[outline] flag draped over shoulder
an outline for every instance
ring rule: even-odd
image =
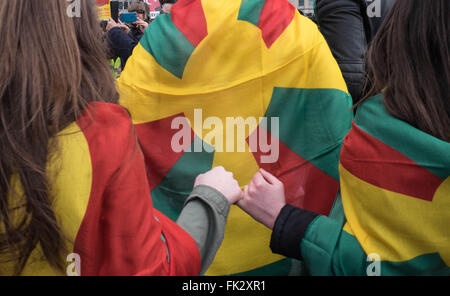
[[[287,0],[245,0],[241,1],[181,0],[172,7],[171,15],[161,15],[150,25],[128,62],[118,82],[121,104],[130,111],[147,164],[152,197],[155,207],[174,220],[178,217],[185,199],[191,191],[197,175],[220,165],[232,172],[242,187],[247,185],[261,166],[278,177],[285,183],[287,202],[326,215],[333,215],[339,188],[339,155],[343,139],[350,129],[352,117],[350,97],[338,66],[317,26],[299,13]],[[243,274],[287,275],[291,269],[291,260],[272,254],[269,247],[270,231],[236,207],[232,207],[227,224],[224,241],[206,275]],[[259,145],[250,149],[252,136],[265,133],[278,152],[274,161],[261,161],[271,152]],[[230,118],[247,122],[244,138],[244,152],[237,147],[240,135],[224,128]],[[183,141],[184,151],[173,149],[173,142],[183,121],[189,124],[190,141]],[[249,123],[251,118],[257,118],[256,127]],[[198,125],[199,115],[204,122]]]
[[[340,174],[342,201],[346,219],[345,223],[339,224],[323,216],[316,219],[309,227],[301,246],[302,255],[313,274],[366,275],[370,274],[387,275],[450,275],[450,144],[425,133],[406,123],[391,116],[383,106],[382,95],[368,99],[359,107],[350,133],[346,136],[342,150],[340,164]],[[373,259],[378,261],[378,268],[372,264]]]
[[[355,120],[352,130],[346,139],[341,158],[341,179],[343,203],[347,219],[347,227],[358,239],[367,254],[378,253],[383,264],[381,270],[383,274],[397,274],[401,272],[412,274],[450,274],[450,144],[433,137],[389,115],[383,106],[381,95],[364,103]]]
[[[49,161],[47,172],[51,183],[52,207],[64,239],[65,250],[63,266],[67,268],[68,275],[97,276],[125,276],[136,275],[159,276],[171,275],[182,276],[195,276],[200,272],[200,256],[196,243],[181,227],[153,208],[143,156],[135,140],[132,123],[126,110],[116,104],[100,103],[91,103],[79,119],[60,132],[56,138],[59,150]],[[21,274],[46,276],[53,275],[63,275],[51,268],[45,258],[41,247],[38,243],[28,258]],[[0,275],[13,275],[13,261],[6,264],[3,252],[0,256]],[[25,209],[22,202],[14,199],[11,208],[19,209],[13,213],[20,217]],[[20,180],[11,183],[20,193]]]

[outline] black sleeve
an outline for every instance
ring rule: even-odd
[[[362,93],[365,72],[364,59],[367,47],[367,42],[364,21],[362,14],[365,9],[361,5],[361,0],[317,0],[317,6],[316,10],[319,27],[340,67],[350,93],[355,101],[359,99]]]
[[[116,56],[120,57],[122,64],[122,68],[124,67],[128,59],[131,55],[134,48],[137,45],[138,41],[134,40],[127,35],[122,29],[116,27],[112,29],[108,32],[108,38],[110,47],[114,54]]]
[[[300,245],[306,231],[311,223],[318,215],[318,214],[292,206],[287,204],[280,212],[275,222],[271,239],[270,245],[272,252],[288,257],[297,259],[301,259]]]
[[[372,17],[368,17],[367,14],[366,14],[369,27],[370,31],[370,37],[368,37],[368,44],[372,40],[378,31],[382,24],[385,18],[386,18],[390,11],[396,0],[384,0],[380,2],[379,9],[379,16]],[[369,0],[364,0],[367,9],[372,10],[369,5],[373,3],[369,2],[367,1]]]

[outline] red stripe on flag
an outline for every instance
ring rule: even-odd
[[[145,177],[145,167],[142,156],[135,144],[131,119],[125,109],[117,105],[101,103],[91,103],[89,109],[92,118],[87,111],[77,121],[88,143],[92,166],[92,180],[91,191],[88,206],[74,244],[74,252],[81,255],[81,274],[86,276],[99,275],[134,275],[144,269],[151,269],[151,274],[162,275],[169,273],[169,265],[164,261],[165,253],[164,246],[159,240],[161,228],[153,219],[152,203]],[[133,243],[125,239],[126,235],[133,238]],[[147,250],[152,250],[152,254]]]
[[[436,191],[443,181],[438,177],[406,156],[367,133],[361,129],[353,122],[351,132],[346,136],[341,155],[341,163],[343,167],[357,177],[375,186],[391,191],[428,201],[432,201]]]
[[[167,275],[190,276],[199,274],[201,261],[197,245],[187,232],[153,208],[149,187],[146,181],[146,169],[143,156],[135,140],[133,126],[127,111],[118,105],[103,103],[91,103],[89,107],[90,115],[86,112],[77,121],[88,143],[92,167],[92,179],[91,192],[87,209],[74,243],[74,252],[81,255],[81,274],[87,276],[100,275],[113,276],[145,275],[160,276]],[[161,238],[161,233],[166,239],[165,243]],[[155,146],[160,144],[153,141]],[[168,258],[167,247],[170,253]]]
[[[287,203],[322,215],[329,215],[339,188],[339,182],[322,171],[311,163],[301,157],[290,149],[267,131],[270,146],[277,147],[276,143],[278,142],[279,152],[279,157],[277,161],[273,163],[261,163],[261,156],[270,154],[270,152],[266,153],[261,152],[260,147],[257,152],[252,152],[259,166],[274,175],[282,181],[285,187],[285,194]],[[259,127],[260,132],[266,132],[265,128]],[[253,137],[257,132],[258,128],[252,135]],[[249,143],[250,136],[246,141]]]
[[[265,4],[262,10],[258,26],[261,30],[263,39],[265,42],[267,47],[270,48],[273,43],[277,40],[287,27],[292,21],[295,15],[296,9],[292,4],[285,0],[266,0]]]
[[[156,121],[135,125],[136,132],[138,136],[141,148],[143,152],[147,166],[147,172],[151,191],[160,184],[162,180],[183,154],[185,149],[180,152],[175,152],[172,148],[171,142],[173,137],[179,130],[172,129],[171,126],[173,120],[178,117],[186,118],[183,113]],[[194,133],[191,129],[191,143],[183,143],[183,147],[186,148],[190,146],[194,138]]]
[[[195,47],[208,35],[206,18],[204,12],[202,5],[200,0],[187,0],[183,1],[179,1],[175,4],[173,6],[171,10],[171,16],[172,20],[175,25],[184,35],[192,44]]]

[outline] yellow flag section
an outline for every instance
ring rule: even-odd
[[[22,261],[15,273],[12,261],[17,261],[15,256],[10,260],[8,249],[0,254],[0,274],[10,275],[22,271],[22,275],[56,275],[43,254],[44,245],[54,243],[48,238],[49,234],[40,235],[35,228],[47,226],[36,222],[43,211],[46,215],[54,215],[61,233],[61,242],[67,248],[58,250],[61,257],[60,273],[71,275],[96,276],[128,276],[132,275],[155,276],[173,275],[180,276],[195,275],[199,273],[201,262],[198,248],[194,240],[181,228],[154,208],[151,200],[146,167],[143,154],[137,145],[133,126],[127,111],[117,104],[94,102],[89,104],[78,119],[54,138],[56,149],[49,154],[47,173],[50,188],[51,214],[41,204],[37,206],[29,200],[24,201],[18,178],[11,185],[18,190],[11,192],[11,211],[14,223],[21,226],[20,230],[31,236],[34,244],[30,254],[19,257]],[[28,219],[23,224],[19,224],[24,218]],[[25,218],[25,209],[30,214]],[[5,232],[0,228],[0,234]]]
[[[375,253],[379,254],[382,261],[397,262],[405,262],[425,254],[439,253],[446,265],[450,267],[450,251],[449,246],[450,230],[446,221],[442,220],[442,209],[450,209],[450,200],[448,196],[450,189],[450,178],[448,178],[440,185],[435,194],[432,202],[412,198],[406,195],[386,190],[363,181],[346,170],[341,168],[343,200],[346,215],[351,232],[356,236],[367,254]],[[358,195],[365,199],[357,199]]]
[[[302,257],[312,275],[450,275],[450,234],[448,226],[450,222],[450,143],[434,137],[389,114],[383,103],[383,94],[367,99],[359,106],[350,132],[346,135],[340,157],[340,185],[345,219],[338,221],[330,216],[319,216],[310,223],[301,241],[300,247]]]
[[[57,138],[59,151],[49,163],[48,168],[49,175],[54,182],[52,185],[52,192],[51,196],[57,196],[54,201],[53,208],[60,228],[65,237],[64,244],[68,255],[73,252],[75,239],[86,211],[91,190],[92,170],[88,144],[84,135],[76,123],[73,123],[59,134]],[[29,256],[21,275],[28,276],[36,276],[65,275],[54,270],[45,259],[39,243]],[[23,217],[22,206],[16,200],[14,204],[12,199],[9,207],[20,209],[12,212],[17,222]],[[13,265],[12,263],[1,270],[0,275],[9,275],[13,274]],[[23,191],[16,177],[12,187],[16,188],[15,192],[19,194]],[[72,275],[78,271],[73,268],[69,269]],[[67,267],[68,265],[72,262],[67,262]]]
[[[218,129],[214,133],[217,137],[204,137],[212,130],[212,126],[194,125],[196,112],[200,109],[203,119],[214,117],[219,118],[224,125],[228,118],[255,118],[259,121],[261,117],[280,117],[280,145],[293,155],[293,159],[306,163],[332,151],[332,159],[311,165],[336,183],[327,201],[332,206],[338,185],[338,152],[343,138],[350,128],[351,114],[351,99],[340,71],[323,37],[314,23],[299,14],[288,1],[257,0],[245,1],[188,0],[179,2],[173,6],[171,15],[161,15],[150,26],[129,60],[117,84],[121,97],[120,104],[130,111],[153,180],[152,197],[157,208],[173,219],[177,218],[184,199],[192,188],[195,176],[219,164],[232,172],[242,187],[248,184],[262,165],[245,143],[245,152],[217,147],[221,137],[224,146],[230,141],[237,142],[237,135]],[[207,275],[242,274],[256,274],[283,275],[290,273],[290,264],[280,256],[272,254],[269,245],[271,232],[233,205],[227,223],[224,241]],[[169,120],[178,116],[187,118],[195,137],[206,146],[213,147],[215,151],[205,156],[192,152],[176,153],[172,151],[170,136],[175,133]],[[319,132],[328,140],[311,147],[304,143],[314,138],[316,130],[310,127],[327,127]],[[282,160],[285,154],[280,153],[278,167],[288,172],[288,168]],[[337,132],[331,131],[335,125],[343,127]],[[254,131],[245,129],[245,139]],[[327,117],[327,108],[334,111]],[[301,168],[299,161],[292,167]],[[302,137],[297,139],[299,129]]]

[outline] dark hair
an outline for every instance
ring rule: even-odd
[[[0,18],[2,22],[0,30],[0,113],[0,256],[2,262],[14,262],[15,274],[20,274],[34,248],[39,244],[46,259],[53,268],[62,271],[63,266],[64,236],[61,232],[52,208],[51,190],[46,165],[49,159],[57,152],[55,136],[78,117],[91,101],[104,101],[117,102],[118,97],[115,90],[113,77],[108,65],[101,41],[101,34],[93,0],[81,0],[81,17],[70,18],[67,13],[68,2],[64,0],[12,0],[0,2]]]
[[[425,1],[421,0],[397,0],[371,44],[367,54],[369,90],[362,101],[378,93],[383,92],[383,103],[390,114],[412,125],[421,130],[445,141],[450,142],[450,1],[446,0]]]
[[[147,19],[149,15],[149,9],[147,5],[143,2],[139,1],[139,2],[131,2],[128,8],[128,12],[144,13],[144,20],[148,20]]]

